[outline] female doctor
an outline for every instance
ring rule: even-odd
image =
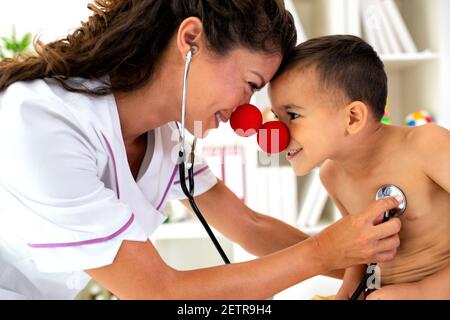
[[[186,130],[194,133],[194,122],[201,122],[204,131],[195,133],[199,137],[228,119],[236,107],[249,101],[254,92],[265,85],[274,75],[285,53],[295,45],[296,39],[293,20],[281,1],[157,0],[97,0],[90,8],[94,14],[67,38],[45,45],[37,43],[37,56],[4,61],[0,65],[0,215],[0,294],[3,298],[56,299],[74,298],[80,288],[71,284],[75,277],[83,286],[91,277],[122,299],[226,299],[230,298],[263,299],[310,277],[321,274],[340,275],[339,269],[356,264],[386,261],[394,257],[399,240],[400,221],[396,219],[376,225],[383,212],[398,205],[394,198],[376,202],[359,215],[346,217],[313,238],[279,221],[248,209],[224,184],[214,177],[204,162],[200,160],[195,164],[195,198],[207,221],[227,237],[261,258],[248,262],[188,271],[178,271],[165,264],[148,238],[165,218],[161,210],[169,199],[183,199],[177,176],[178,124],[181,120],[182,89],[185,60],[189,51],[193,52],[187,96]]]

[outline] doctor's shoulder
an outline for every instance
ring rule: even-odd
[[[58,103],[58,94],[52,89],[52,85],[43,79],[35,79],[37,80],[25,81],[19,81],[10,85],[0,93],[0,101],[1,105],[0,109],[5,117],[10,116],[15,113],[24,111],[20,110],[28,105],[33,105],[37,108],[45,109],[46,108],[50,108]]]
[[[83,127],[86,119],[95,116],[94,107],[101,98],[94,98],[87,95],[68,91],[58,81],[51,79],[37,79],[29,81],[19,81],[12,84],[0,93],[0,109],[1,117],[0,121],[6,122],[15,121],[16,126],[20,126],[25,121],[30,121],[32,125],[41,120],[44,121],[53,119],[52,121],[56,124],[61,121],[66,122],[70,122],[77,127]]]
[[[54,84],[42,79],[28,81],[21,81],[13,83],[0,93],[0,147],[6,153],[11,152],[12,157],[24,156],[23,151],[29,156],[33,154],[40,153],[52,147],[58,147],[54,144],[57,140],[62,143],[65,141],[73,143],[77,140],[86,147],[92,149],[88,132],[90,124],[83,120],[83,109],[89,109],[90,105],[84,101],[82,95],[66,91],[60,84]]]

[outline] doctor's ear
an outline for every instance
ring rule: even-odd
[[[202,46],[203,42],[203,23],[199,18],[195,17],[189,17],[182,22],[179,27],[178,30],[176,41],[178,49],[182,55],[182,59],[185,60],[187,55],[190,50],[193,55],[197,54]]]
[[[347,133],[351,135],[360,132],[365,126],[367,122],[370,115],[369,110],[366,104],[360,101],[355,101],[345,107],[345,129]]]

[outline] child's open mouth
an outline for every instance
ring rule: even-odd
[[[287,160],[291,160],[295,158],[296,156],[300,154],[300,153],[303,149],[304,148],[299,148],[297,149],[292,149],[287,152]]]

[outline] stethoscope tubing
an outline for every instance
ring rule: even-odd
[[[183,192],[188,199],[189,202],[192,209],[204,228],[226,265],[231,263],[221,246],[198,207],[194,199],[194,176],[193,172],[195,152],[196,139],[194,139],[191,152],[191,160],[190,158],[191,165],[188,171],[189,190],[186,184],[186,178],[185,173],[186,167],[185,162],[186,158],[184,145],[185,141],[185,121],[186,111],[187,89],[187,81],[189,72],[189,68],[192,57],[196,50],[193,46],[187,54],[184,71],[182,101],[182,107],[181,128],[179,128],[180,137],[179,164],[179,170],[180,184]]]
[[[398,208],[399,212],[389,211],[385,212],[382,223],[387,221],[392,217],[390,216],[395,216],[402,215],[406,209],[407,203],[406,197],[401,189],[396,186],[392,185],[384,185],[378,190],[376,200],[385,196],[391,196],[394,194],[390,194],[384,195],[383,190],[388,190],[388,193],[393,192],[396,194],[401,196],[403,200],[403,204]],[[375,273],[375,269],[377,265],[376,263],[371,263],[368,267],[364,277],[359,284],[350,298],[350,300],[357,300],[362,293],[368,288],[367,284],[368,278]],[[374,270],[370,273],[369,270]]]

